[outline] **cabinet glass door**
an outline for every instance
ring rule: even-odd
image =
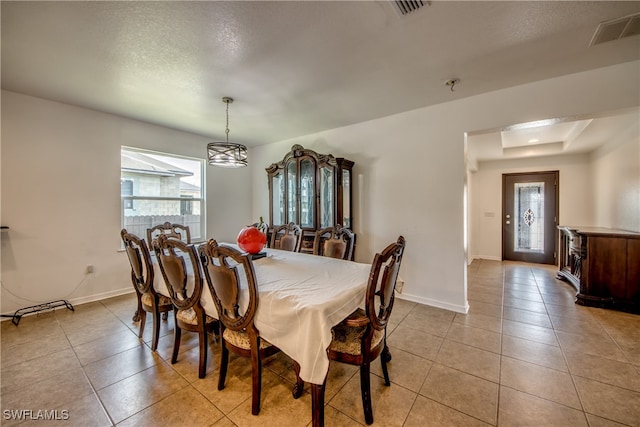
[[[297,214],[297,161],[291,161],[287,166],[287,221],[298,223]]]
[[[313,160],[306,158],[300,161],[300,226],[312,228],[314,227],[314,194],[315,196],[314,182],[315,166]]]
[[[351,182],[350,171],[346,169],[342,171],[342,182],[343,192],[342,190],[343,198],[343,210],[342,208],[343,215],[342,224],[344,227],[351,228],[351,214],[350,210],[351,204],[350,196],[351,192]]]
[[[334,169],[331,167],[322,167],[319,169],[320,173],[320,228],[324,228],[333,226],[334,210]]]
[[[272,193],[272,207],[273,211],[272,213],[273,225],[280,225],[284,224],[285,220],[284,215],[284,181],[283,172],[281,171],[273,176],[271,185]]]

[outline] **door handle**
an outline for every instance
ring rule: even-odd
[[[510,223],[509,219],[508,221],[507,219],[506,224],[509,225]]]

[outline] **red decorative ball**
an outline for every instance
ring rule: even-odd
[[[256,254],[262,250],[266,243],[266,234],[260,231],[257,227],[253,226],[247,226],[242,229],[238,235],[237,239],[237,243],[240,249],[251,254]]]

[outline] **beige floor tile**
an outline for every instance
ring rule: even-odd
[[[98,395],[114,422],[118,423],[144,409],[158,402],[168,396],[187,386],[187,382],[166,363],[159,363],[146,370],[126,378],[103,389],[98,391]]]
[[[394,347],[390,347],[392,359],[387,365],[390,381],[394,384],[396,384],[415,392],[419,391],[432,365],[432,362],[423,358],[404,351]],[[384,378],[379,357],[371,365],[371,372],[379,377]]]
[[[108,386],[145,370],[158,363],[164,363],[160,356],[152,352],[144,345],[139,346],[122,352],[109,357],[89,364],[84,367],[86,373],[95,390],[100,390]]]
[[[255,426],[280,426],[285,425],[293,427],[300,426],[305,426],[311,423],[311,398],[309,394],[305,393],[298,399],[293,398],[291,392],[291,384],[281,379],[263,384],[261,394],[261,407],[259,415],[255,416],[251,414],[251,394],[226,416],[238,426],[246,427]]]
[[[143,346],[145,344],[138,338],[136,334],[129,330],[120,330],[110,335],[98,339],[93,341],[77,345],[73,347],[76,354],[82,365],[86,365],[109,357],[127,350]]]
[[[624,354],[613,340],[607,336],[589,336],[581,335],[560,331],[555,331],[563,351],[587,354],[611,359],[623,362],[628,362]]]
[[[444,337],[452,323],[453,315],[447,318],[420,313],[416,313],[412,311],[403,320],[400,325],[426,333],[440,337]]]
[[[495,353],[500,353],[501,347],[501,334],[483,329],[472,327],[457,323],[453,323],[447,334],[446,339],[459,342],[465,344],[488,351]]]
[[[558,370],[568,372],[568,369],[561,350],[559,347],[551,346],[515,337],[504,335],[502,341],[502,355],[525,361]]]
[[[621,424],[614,421],[608,420],[597,416],[592,414],[587,413],[586,416],[590,427],[623,427],[627,425]]]
[[[159,426],[208,426],[223,418],[224,414],[219,410],[201,394],[191,387],[187,387],[182,389],[124,420],[118,426],[154,427]]]
[[[371,395],[374,423],[374,425],[383,426],[401,426],[409,413],[417,394],[405,388],[393,383],[389,386],[385,386],[382,378],[372,375],[371,378]],[[357,375],[350,379],[348,383],[344,386],[336,396],[327,403],[333,407],[360,423],[365,424],[362,404],[360,384],[360,377]]]
[[[442,343],[443,339],[439,337],[407,327],[401,324],[388,336],[387,341],[388,345],[405,351],[424,358],[428,360],[434,360]]]
[[[454,323],[458,323],[491,331],[500,333],[502,328],[502,319],[494,316],[489,316],[481,314],[467,314],[457,313],[454,319]]]
[[[605,329],[600,324],[598,321],[592,318],[561,316],[549,315],[554,329],[579,335],[584,335],[592,337],[600,336],[608,338],[609,336]]]
[[[503,315],[505,319],[519,322],[524,323],[532,324],[541,327],[552,328],[552,325],[548,315],[545,313],[538,313],[533,311],[523,310],[511,307],[504,307],[504,311]]]
[[[500,386],[499,425],[503,427],[516,426],[541,427],[589,427],[584,413],[578,410],[524,393],[504,386]]]
[[[225,386],[223,390],[218,390],[218,373],[192,383],[193,386],[226,415],[228,415],[246,400],[250,399],[252,392],[251,373],[252,373],[251,364],[249,358],[245,358],[233,355],[230,355],[228,369],[225,382]],[[262,374],[262,387],[263,389],[271,383],[275,381],[281,381],[281,378],[268,369],[263,369]],[[291,391],[294,383],[291,383],[289,389],[289,396],[291,396]]]
[[[80,367],[80,363],[71,349],[66,349],[55,353],[32,359],[6,367],[3,364],[0,376],[2,380],[1,385],[2,395],[36,383],[45,378],[76,369]]]
[[[541,302],[533,301],[526,299],[517,298],[512,296],[508,296],[504,298],[504,306],[507,307],[516,308],[522,310],[531,311],[539,313],[546,314],[547,310],[545,304]]]
[[[533,341],[543,344],[559,347],[559,344],[556,337],[555,332],[551,329],[529,324],[505,319],[503,322],[503,334],[506,335]]]
[[[461,426],[472,427],[487,427],[491,425],[451,408],[436,402],[423,396],[418,396],[411,411],[404,424],[404,427],[457,427]]]
[[[436,363],[497,383],[500,377],[500,355],[473,347],[460,343],[446,339],[441,347],[436,359]]]
[[[640,393],[579,377],[575,376],[574,378],[577,389],[584,406],[585,411],[603,418],[629,425],[636,426],[640,425]]]
[[[438,364],[434,364],[420,392],[421,395],[490,424],[496,425],[497,420],[498,394],[498,384]]]
[[[569,373],[559,371],[508,357],[502,357],[500,376],[500,384],[541,398],[580,410],[582,410],[581,404]]]
[[[471,305],[471,301],[477,301],[497,305],[501,306],[503,302],[503,298],[501,294],[495,295],[480,291],[473,288],[468,288],[468,298]]]
[[[500,318],[502,317],[502,313],[503,307],[500,305],[491,304],[483,302],[469,300],[469,314],[478,314]]]
[[[535,302],[539,302],[542,303],[543,301],[542,297],[537,290],[537,287],[535,292],[526,290],[516,289],[510,289],[506,287],[504,293],[505,298],[515,298],[527,300]]]
[[[630,363],[620,362],[615,360],[603,358],[582,353],[566,352],[565,353],[569,367],[572,374],[619,387],[640,392],[640,371]]]
[[[55,333],[50,334],[37,339],[27,340],[10,345],[5,346],[3,341],[1,356],[3,368],[7,368],[13,365],[58,352],[62,350],[69,349],[71,346],[67,338],[61,329],[57,329]]]
[[[324,422],[325,426],[346,427],[361,427],[364,425],[351,418],[330,405],[326,405],[324,411]],[[311,426],[311,423],[306,426]],[[364,423],[364,420],[361,422]]]
[[[35,411],[42,410],[50,410],[67,405],[88,395],[93,395],[93,390],[81,368],[77,367],[57,373],[52,372],[47,375],[40,376],[37,380],[29,383],[25,383],[22,387],[14,389],[10,394],[2,396],[2,410],[18,410],[22,409]]]

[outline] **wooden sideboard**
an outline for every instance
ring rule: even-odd
[[[582,305],[609,308],[637,313],[640,313],[640,233],[608,228],[559,226],[560,234],[560,249],[558,278],[568,281],[577,289],[576,303]]]

